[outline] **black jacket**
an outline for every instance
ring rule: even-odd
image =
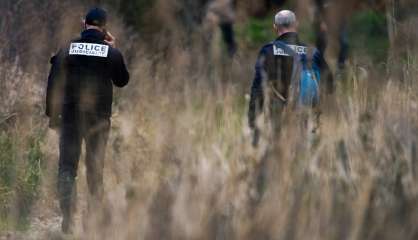
[[[251,89],[251,97],[250,99],[248,116],[250,128],[254,128],[256,118],[262,111],[264,103],[264,81],[270,81],[274,87],[284,99],[287,99],[289,95],[289,89],[291,81],[293,68],[293,57],[274,54],[274,41],[264,46],[261,50],[258,57],[255,68],[255,75]],[[328,91],[332,91],[333,85],[333,79],[330,73],[329,68],[322,55],[317,51],[313,58],[313,59],[321,69],[321,79],[325,80]],[[276,40],[283,42],[289,45],[306,46],[299,41],[297,33],[290,32],[282,35]]]
[[[74,40],[67,46],[59,51],[51,60],[52,65],[48,79],[46,102],[46,115],[53,119],[57,119],[64,111],[73,111],[91,113],[106,118],[111,117],[113,96],[113,86],[122,87],[126,85],[129,81],[129,74],[126,68],[122,54],[116,49],[110,46],[104,42],[105,34],[96,30],[90,29],[81,33],[81,38]]]

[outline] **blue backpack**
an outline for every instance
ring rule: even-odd
[[[292,77],[290,88],[290,95],[293,101],[296,100],[298,105],[308,107],[314,107],[318,105],[320,100],[320,90],[319,86],[320,82],[320,68],[317,63],[313,62],[314,53],[318,50],[302,46],[288,45],[286,43],[279,41],[274,41],[274,54],[277,55],[288,56],[292,56],[294,60],[293,66]]]

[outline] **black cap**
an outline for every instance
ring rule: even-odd
[[[105,10],[101,8],[92,8],[87,14],[85,19],[85,23],[89,25],[97,26],[101,27],[105,25],[106,25],[107,18],[107,14]]]

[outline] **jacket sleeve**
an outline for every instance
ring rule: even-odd
[[[335,81],[331,71],[324,57],[321,53],[321,52],[317,50],[314,55],[313,61],[319,66],[321,74],[321,80],[326,82],[324,84],[324,86],[328,94],[333,94],[335,91]]]
[[[46,94],[46,115],[51,118],[55,118],[59,116],[63,97],[64,79],[64,74],[63,65],[64,57],[63,50],[60,50],[56,55],[51,58],[50,62],[51,66],[48,78]]]
[[[127,85],[129,81],[130,76],[125,64],[124,59],[122,55],[119,51],[115,50],[112,59],[112,64],[111,77],[114,85],[118,87],[123,87]]]
[[[255,76],[252,84],[251,91],[249,106],[248,116],[249,126],[252,129],[256,128],[255,123],[257,117],[261,112],[264,103],[263,82],[263,77],[265,70],[265,62],[266,56],[264,48],[260,52],[255,67]]]

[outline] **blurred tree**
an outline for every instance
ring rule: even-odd
[[[126,24],[132,27],[136,30],[141,30],[143,26],[144,22],[144,18],[154,5],[156,1],[142,0],[91,0],[86,2],[93,5],[101,5],[105,4],[110,6],[117,10],[123,17]]]
[[[55,51],[59,42],[60,34],[59,36],[61,21],[64,13],[69,6],[69,1],[62,2],[42,0],[23,0],[19,1],[9,0],[1,0],[0,3],[0,34],[0,57],[8,59],[14,59],[19,58],[22,67],[30,66],[31,61],[42,62],[48,61],[45,59],[39,59],[41,56],[43,58],[47,55],[41,53],[48,51]],[[71,12],[65,16],[71,15]]]
[[[403,79],[405,75],[405,67],[409,67],[409,62],[414,59],[416,60],[416,53],[418,50],[416,43],[418,40],[418,35],[416,30],[416,26],[418,23],[418,18],[416,14],[418,10],[418,1],[414,0],[385,0],[386,6],[387,29],[388,31],[390,46],[388,58],[388,70],[393,74]],[[392,64],[401,62],[403,64]]]
[[[247,7],[246,8],[250,16],[255,17],[264,17],[270,13],[272,9],[277,10],[277,8],[283,6],[283,4],[287,1],[285,0],[250,0],[246,1],[246,3]]]
[[[183,26],[185,26],[187,32],[190,33],[195,31],[200,25],[201,24],[206,12],[207,6],[211,0],[180,0],[178,1],[180,6],[179,10],[178,15]]]

